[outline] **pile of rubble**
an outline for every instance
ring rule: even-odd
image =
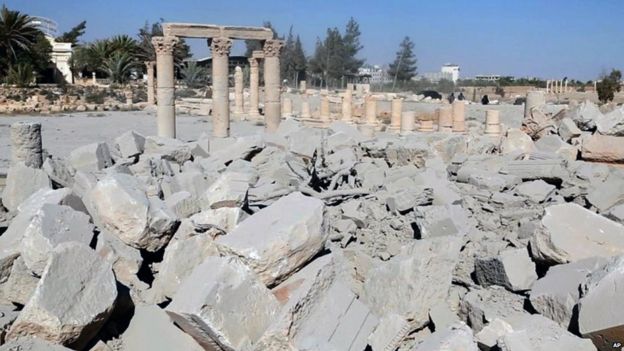
[[[22,123],[12,126],[13,160],[2,197],[0,226],[0,350],[349,350],[353,351],[506,350],[610,350],[624,340],[624,299],[618,286],[624,282],[624,176],[620,168],[576,159],[607,160],[592,140],[618,137],[599,133],[619,130],[612,112],[596,120],[591,105],[585,103],[554,116],[545,115],[552,128],[534,140],[525,131],[510,129],[502,136],[484,134],[471,127],[469,133],[440,132],[364,135],[353,125],[335,121],[325,129],[305,127],[295,120],[283,121],[276,133],[237,138],[211,139],[206,136],[190,142],[125,132],[111,145],[96,143],[78,148],[66,157],[47,156],[42,148],[39,124]],[[611,154],[624,150],[610,147]]]

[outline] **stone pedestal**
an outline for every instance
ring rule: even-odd
[[[365,123],[368,125],[376,126],[378,124],[377,117],[377,102],[374,97],[368,96],[365,100]]]
[[[299,89],[300,93],[305,94],[307,89],[307,82],[304,80],[303,80],[299,82]]]
[[[281,93],[280,64],[280,53],[284,43],[280,40],[266,40],[263,48],[265,59],[264,70],[265,92],[265,102],[264,106],[265,114],[265,127],[268,132],[275,132],[279,126],[281,117],[281,105],[280,101]]]
[[[421,120],[420,122],[418,131],[423,132],[433,132],[434,130],[434,125],[433,120]]]
[[[145,63],[146,67],[147,81],[147,101],[148,105],[153,105],[157,102],[155,101],[154,80],[154,67],[156,63],[153,61],[148,61],[146,62]]]
[[[28,167],[35,168],[41,168],[43,163],[41,129],[41,124],[32,122],[18,122],[11,124],[10,128],[11,148],[11,159],[13,163],[24,162]]]
[[[391,118],[390,125],[388,130],[393,132],[397,132],[401,129],[402,113],[402,99],[398,98],[392,99],[391,110]]]
[[[124,92],[124,95],[126,99],[126,107],[128,108],[132,108],[133,104],[133,92],[130,90],[128,90]]]
[[[465,101],[454,101],[452,107],[453,123],[452,128],[454,132],[462,133],[466,131],[465,126]]]
[[[230,51],[232,44],[232,40],[225,38],[213,38],[211,42],[212,60],[212,98],[213,102],[212,115],[213,126],[212,135],[217,138],[224,138],[229,137],[230,124],[229,107],[229,86],[228,81],[229,77],[229,68],[228,64]]]
[[[93,85],[97,85],[97,81],[96,74],[95,72],[92,72],[92,83]]]
[[[301,104],[301,111],[300,118],[305,119],[309,119],[313,116],[311,116],[311,111],[310,107],[309,100],[308,96],[304,96],[302,99]]]
[[[157,124],[158,136],[164,137],[175,138],[176,134],[175,107],[175,90],[174,67],[173,50],[179,39],[173,37],[152,37],[152,43],[156,52],[157,84]]]
[[[293,115],[293,111],[292,100],[289,98],[283,98],[282,101],[282,116],[285,118],[291,118]]]
[[[438,131],[443,132],[452,132],[453,122],[452,108],[450,107],[443,107],[439,109],[438,116]]]
[[[486,119],[485,134],[497,136],[501,134],[501,129],[499,111],[495,110],[486,110]]]
[[[244,104],[243,91],[244,85],[243,72],[241,66],[236,66],[235,70],[234,79],[235,102],[234,109],[234,113],[241,118],[244,114]]]
[[[326,122],[330,120],[330,104],[329,99],[327,95],[321,95],[320,112],[320,117],[321,121]]]
[[[413,111],[406,111],[402,113],[400,121],[400,134],[403,135],[411,133],[415,128],[415,112]]]
[[[249,58],[250,68],[250,90],[249,111],[248,113],[250,117],[256,117],[256,118],[260,116],[259,109],[259,63],[257,58]]]
[[[541,107],[545,105],[545,94],[541,91],[530,91],[527,92],[525,104],[524,109],[524,119],[531,118],[531,110],[536,107]]]
[[[353,123],[352,116],[352,102],[353,92],[351,89],[347,89],[344,93],[343,95],[342,104],[342,121],[349,124]]]

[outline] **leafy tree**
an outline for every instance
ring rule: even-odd
[[[197,88],[205,86],[207,81],[208,73],[206,68],[198,65],[196,61],[189,61],[181,70],[181,74],[183,78],[185,85],[189,88]]]
[[[0,53],[3,56],[11,56],[15,59],[19,50],[28,51],[33,44],[36,38],[41,32],[33,22],[31,17],[18,11],[9,10],[5,5],[0,11]]]
[[[251,57],[252,55],[253,51],[261,50],[263,49],[262,42],[257,40],[245,40],[245,44],[246,48],[245,55],[247,57]],[[270,21],[264,21],[262,27],[270,29],[273,33],[273,39],[278,39],[281,37],[279,37],[277,32],[272,25]]]
[[[119,51],[114,53],[110,57],[106,58],[102,67],[102,70],[106,73],[113,83],[118,83],[123,84],[127,83],[132,73],[138,64],[134,57],[133,58],[131,54]]]
[[[399,50],[396,54],[395,61],[389,65],[389,70],[388,72],[390,76],[394,77],[394,81],[393,85],[395,85],[397,81],[405,83],[411,80],[417,73],[417,61],[414,52],[414,44],[407,35],[400,44]]]
[[[363,47],[360,42],[360,37],[361,33],[359,28],[359,24],[351,17],[348,23],[347,22],[345,33],[342,38],[343,46],[343,60],[344,70],[346,74],[356,74],[364,62],[364,60],[358,59],[356,56]]]
[[[86,21],[83,21],[74,27],[69,31],[64,33],[55,39],[58,42],[71,43],[75,46],[78,42],[78,38],[79,38],[85,33],[86,27]]]
[[[601,102],[605,103],[613,100],[615,93],[621,91],[621,83],[622,75],[621,71],[613,69],[609,75],[603,74],[601,81],[597,83],[597,91],[599,99]]]
[[[152,24],[146,22],[144,26],[139,29],[138,38],[138,46],[139,50],[137,54],[138,61],[156,61],[156,53],[151,41],[153,36],[163,36],[162,24],[165,20],[160,18],[160,21]],[[180,39],[173,52],[174,62],[179,68],[181,66],[183,61],[191,56],[190,47],[184,39]]]
[[[300,38],[298,35],[295,39],[291,26],[282,52],[281,61],[281,76],[286,79],[292,82],[296,85],[300,79],[304,79],[307,62]]]
[[[294,47],[293,52],[293,56],[292,58],[294,71],[296,76],[295,77],[295,82],[299,82],[301,80],[305,79],[305,75],[307,67],[307,59],[299,36],[297,36]]]
[[[312,72],[321,76],[321,85],[325,84],[327,86],[332,85],[336,85],[338,81],[344,76],[344,48],[342,36],[337,28],[331,28],[327,30],[327,34],[325,39],[322,43],[319,38],[317,42],[316,49],[314,54],[310,61],[310,68]]]

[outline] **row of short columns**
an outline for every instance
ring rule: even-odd
[[[546,93],[552,93],[556,94],[565,93],[569,92],[568,85],[568,81],[566,80],[547,80],[546,83]]]
[[[158,135],[166,137],[175,138],[176,134],[175,123],[175,85],[173,51],[178,41],[177,37],[154,37],[152,41],[156,54],[157,86],[156,90]],[[213,105],[212,109],[213,131],[213,136],[219,138],[229,137],[230,131],[229,82],[229,55],[232,44],[232,40],[228,38],[211,38],[209,42],[212,53],[212,63]],[[277,130],[281,117],[280,61],[279,56],[284,43],[279,40],[266,40],[263,47],[264,57],[265,104],[264,110],[265,126],[269,133]],[[259,116],[259,64],[257,58],[250,58],[250,106],[248,114],[252,117]],[[243,105],[243,80],[242,71],[238,66],[235,72],[235,95],[234,114],[242,116],[244,112]],[[153,64],[146,62],[148,73],[148,103],[154,103],[154,99],[149,97],[150,91],[154,91],[153,82]]]

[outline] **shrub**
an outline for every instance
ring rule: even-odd
[[[6,83],[15,85],[19,87],[27,87],[32,84],[35,78],[33,71],[33,67],[29,64],[18,63],[20,64],[11,65],[8,70],[6,76]]]

